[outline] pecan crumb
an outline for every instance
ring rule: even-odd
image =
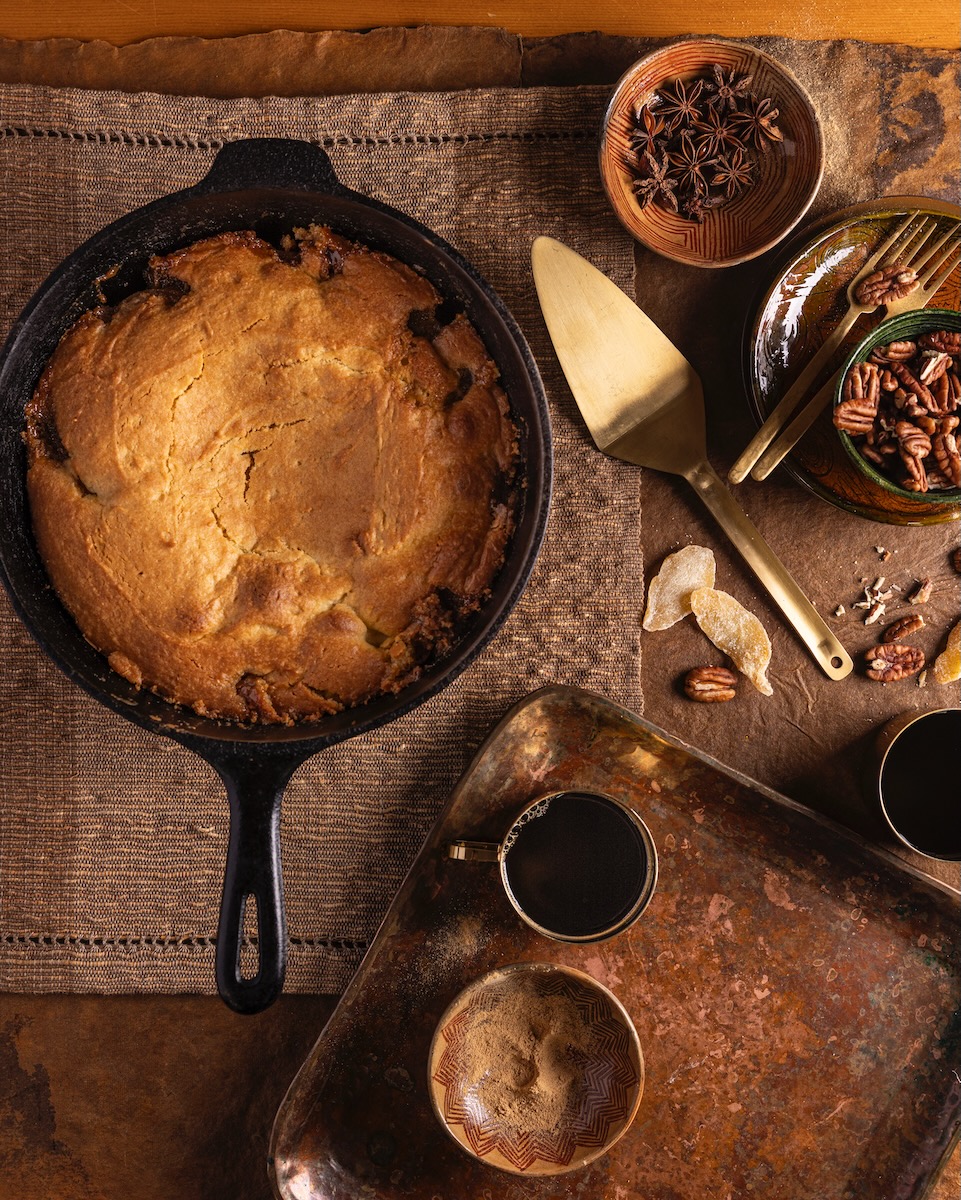
[[[909,598],[909,603],[914,604],[923,604],[929,601],[933,586],[931,578],[924,578],[918,582],[918,586]]]
[[[839,604],[834,612],[834,616],[839,617],[845,614],[845,609],[843,604]]]
[[[877,622],[885,612],[885,604],[879,600],[871,606],[864,619],[864,624],[867,625]]]

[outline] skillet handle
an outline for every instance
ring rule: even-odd
[[[286,970],[287,940],[279,835],[281,804],[284,789],[299,760],[268,758],[265,762],[221,760],[214,764],[226,786],[230,809],[230,831],[216,948],[216,978],[219,993],[228,1006],[238,1013],[252,1014],[267,1008],[282,992]],[[246,914],[256,918],[257,962],[255,974],[245,975],[242,970],[241,955]]]
[[[208,172],[190,191],[197,192],[227,192],[266,187],[328,192],[345,190],[336,177],[328,155],[323,149],[307,141],[281,138],[252,138],[228,142],[217,154]]]

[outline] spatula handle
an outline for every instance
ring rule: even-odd
[[[704,461],[692,468],[685,476],[787,619],[827,676],[835,680],[843,679],[854,668],[851,658],[792,577],[733,498],[709,463]]]

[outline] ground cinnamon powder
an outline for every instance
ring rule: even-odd
[[[566,1112],[575,1117],[587,1088],[584,1068],[596,1049],[596,1034],[570,995],[543,992],[543,983],[530,974],[506,979],[494,1006],[476,1007],[460,1045],[459,1064],[463,1078],[477,1081],[468,1087],[464,1103],[480,1123],[494,1119],[517,1129],[550,1131],[557,1128]]]

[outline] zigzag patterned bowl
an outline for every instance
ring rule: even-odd
[[[499,968],[473,982],[456,997],[439,1021],[430,1049],[428,1084],[434,1109],[444,1128],[464,1150],[488,1165],[523,1176],[553,1175],[580,1168],[606,1152],[628,1129],[640,1104],[644,1080],[643,1056],[636,1031],[626,1010],[609,990],[581,971],[549,963],[521,963]]]
[[[638,61],[619,79],[603,119],[599,160],[601,177],[610,202],[623,225],[638,240],[660,255],[697,267],[724,267],[752,259],[779,243],[808,210],[820,186],[824,168],[824,151],[819,120],[810,98],[791,72],[773,58],[749,45],[720,40],[686,40],[667,45]],[[751,75],[750,92],[770,100],[778,111],[777,125],[784,139],[756,158],[754,184],[724,205],[705,212],[700,223],[676,213],[656,201],[640,207],[632,185],[640,172],[637,148],[631,143],[639,113],[659,89],[673,85],[676,80],[711,79],[714,66],[739,78]]]

